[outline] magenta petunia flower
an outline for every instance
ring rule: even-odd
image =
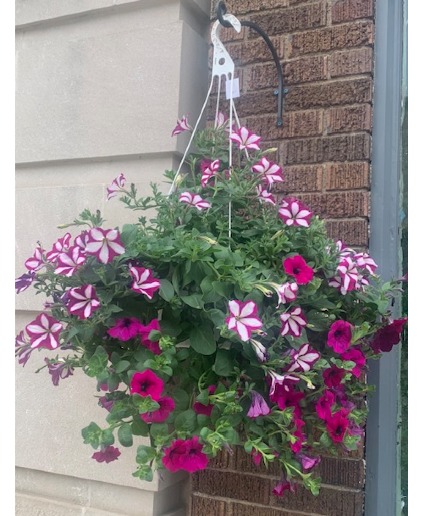
[[[45,362],[47,366],[49,374],[51,375],[52,382],[54,386],[59,385],[59,381],[73,375],[74,368],[70,365],[60,359],[52,361],[45,357]]]
[[[163,423],[168,418],[171,413],[175,408],[175,403],[172,397],[162,397],[157,400],[157,402],[160,406],[156,411],[150,412],[145,413],[140,415],[141,419],[147,423]]]
[[[103,407],[104,408],[109,412],[111,412],[114,402],[113,400],[107,400],[109,399],[105,396],[103,396],[99,398],[98,402],[99,406]]]
[[[310,225],[310,221],[312,217],[312,213],[302,202],[297,199],[293,198],[283,199],[278,212],[279,216],[286,225],[291,226],[298,226],[307,227]]]
[[[350,361],[355,362],[356,366],[352,370],[351,372],[355,377],[359,378],[361,374],[362,370],[366,364],[366,358],[362,351],[358,348],[350,348],[349,350],[341,354],[340,358],[345,361]]]
[[[130,268],[130,273],[134,280],[131,289],[136,292],[146,295],[150,299],[152,299],[154,294],[160,287],[160,281],[153,277],[152,270],[142,267],[138,267],[134,266]]]
[[[121,341],[127,341],[133,338],[137,335],[143,326],[137,318],[131,317],[126,317],[116,321],[115,325],[107,330],[108,335]]]
[[[208,463],[208,457],[203,451],[203,446],[199,441],[197,435],[188,440],[177,440],[172,442],[171,445],[164,450],[163,465],[169,470],[173,472],[183,470],[192,473],[206,468]]]
[[[291,282],[286,282],[285,284],[279,285],[277,289],[278,299],[278,305],[292,302],[296,300],[299,288],[296,282],[289,283]]]
[[[114,179],[112,183],[108,188],[107,186],[107,200],[109,200],[116,196],[124,187],[125,185],[126,179],[123,173],[122,173]]]
[[[89,231],[88,238],[88,242],[85,248],[86,253],[93,255],[102,263],[105,264],[109,263],[117,256],[125,253],[125,249],[122,243],[119,231],[114,229],[105,230],[101,228],[94,228]]]
[[[295,390],[294,383],[280,384],[275,384],[275,389],[272,395],[270,395],[270,399],[272,402],[277,404],[280,410],[284,410],[289,407],[292,407],[294,415],[300,417],[301,413],[300,401],[305,398],[304,392]]]
[[[240,339],[245,342],[251,338],[252,333],[258,330],[262,327],[262,323],[258,316],[256,304],[252,301],[243,302],[235,300],[231,300],[228,304],[230,316],[226,318],[227,328],[237,333]]]
[[[309,456],[303,453],[298,453],[296,457],[296,458],[300,463],[303,469],[303,472],[307,472],[314,468],[316,466],[321,462],[321,458],[317,457]]]
[[[231,133],[230,140],[238,144],[240,151],[245,149],[250,150],[260,150],[259,144],[261,140],[261,138],[244,127],[242,127],[236,131]]]
[[[276,484],[271,493],[277,497],[281,497],[284,496],[285,491],[289,491],[293,493],[295,492],[296,485],[285,479]]]
[[[316,351],[307,343],[305,343],[297,350],[294,349],[290,351],[291,363],[288,369],[288,372],[305,372],[310,370],[320,357],[320,354]]]
[[[64,276],[70,277],[74,274],[76,270],[80,268],[86,261],[86,257],[82,253],[81,249],[77,246],[73,246],[68,251],[60,253],[57,259],[57,265],[55,270],[55,274],[66,275]]]
[[[325,385],[329,388],[336,388],[340,386],[342,381],[345,376],[346,372],[344,369],[339,368],[335,365],[332,365],[331,367],[324,370],[322,374],[323,374],[324,381]]]
[[[331,416],[332,411],[332,407],[335,403],[336,399],[334,393],[327,389],[322,396],[318,400],[315,407],[316,408],[316,412],[319,418],[326,420]]]
[[[252,171],[262,175],[262,179],[269,185],[272,185],[273,183],[280,182],[284,181],[282,170],[280,166],[274,163],[269,161],[266,157],[262,157],[260,161],[253,165]]]
[[[35,272],[33,271],[29,271],[31,272],[26,273],[15,279],[15,285],[16,293],[18,294],[26,290],[33,282],[35,278]]]
[[[100,308],[100,302],[96,294],[95,288],[91,285],[81,285],[83,286],[71,289],[66,293],[68,294],[67,309],[70,314],[76,316],[80,319],[88,319],[94,312]]]
[[[326,421],[326,428],[329,435],[334,443],[342,442],[349,426],[349,421],[347,418],[348,412],[344,409],[342,409],[330,416]]]
[[[283,266],[286,274],[294,277],[297,284],[302,285],[309,283],[313,278],[314,274],[314,270],[309,266],[301,255],[297,255],[290,257],[286,258],[283,262]]]
[[[220,160],[216,159],[218,160],[211,161],[213,160],[203,160],[201,163],[201,169],[202,173],[201,180],[201,185],[204,189],[206,187],[209,180],[219,171],[220,165]]]
[[[213,403],[209,402],[208,405],[204,405],[204,404],[199,402],[195,402],[193,405],[193,410],[198,414],[205,415],[209,417],[211,416],[212,411],[214,407]],[[210,395],[215,393],[216,389],[216,385],[210,385],[207,390]]]
[[[160,331],[159,319],[154,319],[146,326],[140,324],[139,333],[142,345],[148,349],[156,355],[161,354],[161,350],[157,341],[150,341],[149,336],[150,332],[154,330]]]
[[[262,456],[261,453],[254,449],[252,449],[251,454],[252,460],[255,466],[257,467],[261,464],[262,460]]]
[[[307,321],[302,311],[301,307],[295,307],[285,313],[280,314],[280,318],[282,322],[281,336],[290,335],[297,337],[301,336],[303,328],[307,325]]]
[[[200,195],[191,193],[189,192],[183,192],[179,197],[179,201],[183,203],[187,204],[196,208],[200,211],[207,209],[211,207],[211,204],[207,201],[203,199]]]
[[[23,330],[16,336],[15,343],[15,356],[18,357],[18,363],[24,366],[27,362],[33,350],[30,343],[27,339]]]
[[[296,454],[300,452],[304,443],[306,440],[306,436],[302,430],[306,423],[300,418],[296,417],[294,421],[295,425],[295,430],[291,434],[296,438],[295,442],[291,442],[290,445],[292,452]]]
[[[402,331],[404,326],[407,321],[407,317],[401,319],[395,320],[391,323],[379,329],[375,334],[372,340],[370,345],[375,353],[388,352],[392,350],[393,346],[398,344],[400,341]]]
[[[175,128],[173,130],[171,135],[172,137],[177,135],[186,131],[192,130],[192,127],[189,125],[187,116],[185,114],[182,118],[177,120],[177,124]]]
[[[271,381],[270,389],[269,394],[271,399],[274,394],[276,389],[279,384],[284,390],[289,391],[293,388],[293,384],[298,382],[301,380],[297,376],[286,373],[284,374],[279,374],[274,371],[268,371]]]
[[[111,446],[109,446],[104,449],[93,454],[92,457],[94,459],[98,462],[104,462],[109,463],[115,460],[117,460],[121,453],[118,448]]]
[[[25,265],[28,270],[31,271],[36,271],[40,269],[45,265],[44,260],[44,251],[39,245],[35,250],[33,256],[29,258],[25,261]]]
[[[46,259],[51,263],[56,261],[60,254],[68,251],[71,237],[71,233],[66,233],[63,237],[58,239],[53,245],[52,249],[46,255]]]
[[[152,371],[150,369],[146,369],[146,370],[142,372],[138,372],[134,373],[130,383],[130,394],[138,394],[143,397],[150,396],[155,401],[159,401],[164,385],[164,381],[160,378]]]
[[[273,204],[271,205],[276,205],[276,201],[275,198],[271,192],[264,188],[260,185],[256,186],[256,190],[258,198],[261,202],[268,203]]]
[[[29,337],[31,348],[44,347],[52,350],[59,347],[59,340],[63,327],[62,323],[61,323],[46,313],[42,313],[37,316],[35,320],[28,324],[25,329]]]
[[[330,327],[327,338],[327,342],[328,346],[332,348],[337,353],[343,353],[348,350],[351,344],[352,336],[352,326],[349,322],[342,320],[336,320]]]
[[[261,394],[253,390],[250,392],[251,398],[251,405],[248,411],[247,416],[251,418],[255,418],[260,416],[264,416],[268,415],[271,411],[265,400]]]

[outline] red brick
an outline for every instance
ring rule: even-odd
[[[273,190],[274,192],[288,194],[286,193],[305,192],[318,192],[322,190],[324,166],[320,165],[307,165],[303,166],[296,166],[284,167],[284,173],[285,181],[282,183],[275,183]]]
[[[374,27],[372,21],[364,21],[362,22],[352,23],[319,30],[302,32],[292,35],[290,55],[295,56],[302,54],[325,52],[355,47],[360,47],[372,44],[374,40]]]
[[[343,192],[323,194],[300,194],[298,196],[315,214],[325,218],[333,218],[367,217],[369,210],[369,192],[347,191],[349,192]]]
[[[370,168],[369,163],[363,162],[355,163],[336,163],[327,165],[325,175],[325,190],[343,190],[366,189],[370,189],[369,168]]]
[[[370,159],[370,135],[364,134],[344,135],[321,138],[292,140],[282,142],[280,149],[280,159],[284,165],[298,164],[321,163],[332,161],[361,161]]]
[[[322,112],[317,110],[301,111],[288,113],[284,113],[283,118],[283,126],[279,127],[276,126],[277,118],[274,114],[261,117],[247,117],[246,122],[247,127],[252,131],[262,137],[264,141],[279,139],[298,138],[304,136],[312,136],[321,135],[323,131],[323,119]],[[277,109],[277,100],[274,108]]]
[[[279,8],[288,6],[294,0],[226,0],[225,4],[227,8],[227,13],[233,14],[238,17],[243,14],[263,10]],[[212,12],[215,16],[218,0],[213,0],[212,5]]]
[[[343,107],[332,108],[326,111],[326,118],[327,134],[340,133],[351,133],[361,131],[371,131],[372,127],[372,113],[370,103],[357,106]]]
[[[373,50],[369,46],[364,48],[332,53],[329,57],[329,73],[331,78],[368,73],[372,73],[373,69]]]
[[[283,34],[321,27],[326,24],[326,2],[320,1],[305,5],[279,10],[277,9],[270,13],[260,14],[251,16],[251,20],[256,23],[269,35]],[[249,34],[251,38],[256,34],[252,29]]]
[[[310,492],[301,486],[299,486],[295,494],[282,497],[276,497],[271,494],[271,501],[270,505],[273,507],[279,507],[292,510],[299,510],[306,514],[313,513],[316,515],[331,516],[363,516],[363,507],[364,495],[362,491],[358,490],[335,488],[328,486],[322,486],[320,493],[317,497],[313,496]]]
[[[361,459],[348,459],[340,457],[323,457],[322,455],[321,461],[316,469],[317,473],[321,478],[322,484],[339,485],[356,489],[360,489],[364,486],[365,476],[365,461]]]
[[[325,223],[329,237],[335,239],[339,239],[345,242],[348,246],[359,247],[367,247],[369,243],[369,236],[368,221],[365,219],[358,219],[354,220],[327,220]],[[360,456],[360,451],[352,456]]]
[[[250,503],[234,502],[230,504],[230,508],[231,512],[226,516],[293,516],[305,516],[305,513],[296,512],[283,510],[281,509],[267,507]]]
[[[209,497],[201,496],[197,494],[193,494],[192,496],[190,516],[229,516],[228,505],[225,501],[217,500],[213,498]]]
[[[258,39],[240,42],[227,45],[226,48],[232,58],[237,66],[245,66],[245,65],[260,61],[273,61],[272,53],[262,38],[258,38]],[[271,38],[271,40],[279,58],[283,58],[285,49],[285,40],[284,36]]]
[[[373,17],[374,11],[374,0],[336,0],[332,7],[332,23],[337,23],[351,21],[363,18],[369,18]]]

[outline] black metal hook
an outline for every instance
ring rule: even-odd
[[[275,61],[278,78],[278,86],[274,93],[278,98],[277,128],[283,126],[283,120],[282,116],[283,112],[284,95],[288,94],[288,89],[284,88],[283,77],[283,73],[277,52],[269,37],[256,23],[249,21],[241,21],[241,25],[251,28],[261,35],[269,48]],[[226,4],[222,1],[219,1],[217,8],[217,18],[223,27],[232,27],[231,23],[225,20],[223,17],[227,12]]]

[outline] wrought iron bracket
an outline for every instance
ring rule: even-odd
[[[283,125],[284,96],[288,93],[288,89],[284,87],[283,73],[277,52],[269,37],[264,30],[255,23],[250,21],[240,21],[241,26],[249,27],[261,35],[271,52],[276,66],[278,81],[278,87],[272,93],[278,97],[277,124],[276,122],[277,127],[282,127]],[[219,1],[217,8],[217,18],[221,25],[225,27],[233,27],[231,23],[223,18],[227,11],[226,4],[222,1]]]

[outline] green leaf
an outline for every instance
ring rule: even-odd
[[[132,473],[132,477],[133,476],[142,480],[151,482],[153,479],[153,471],[151,467],[147,465],[145,465],[140,467],[136,470],[137,471]]]
[[[115,369],[116,373],[121,373],[128,369],[131,364],[129,361],[125,360],[121,360],[116,364]]]
[[[234,368],[234,359],[233,355],[230,351],[219,349],[216,355],[216,359],[214,364],[213,369],[216,374],[220,376],[229,376],[233,372]]]
[[[104,372],[108,362],[108,355],[102,346],[98,346],[95,352],[92,356],[88,361],[84,369],[85,372],[88,376],[93,377],[99,376],[100,374]]]
[[[139,416],[136,417],[131,424],[131,430],[134,436],[135,435],[144,436],[148,436],[149,434],[149,428],[148,424],[141,420]]]
[[[177,411],[181,411],[187,409],[189,405],[189,397],[188,393],[184,390],[179,388],[175,388],[171,393],[172,398],[174,399],[175,405],[175,410]]]
[[[216,327],[219,327],[223,325],[225,320],[226,314],[220,310],[218,309],[211,309],[207,311],[207,312],[210,318]]]
[[[100,438],[102,431],[100,427],[95,423],[91,422],[88,426],[82,429],[81,432],[85,444],[90,444],[94,449],[99,448]]]
[[[150,435],[154,438],[156,438],[162,436],[168,436],[169,432],[168,425],[166,424],[151,424],[150,429]]]
[[[184,431],[191,432],[195,429],[197,425],[196,414],[192,409],[189,409],[183,412],[182,412],[175,418],[174,425],[175,429],[179,431]]]
[[[202,294],[193,294],[191,295],[185,296],[181,296],[181,300],[186,304],[193,308],[198,309],[202,309],[204,305],[203,304]]]
[[[131,425],[127,423],[124,423],[118,430],[118,439],[121,445],[125,447],[129,447],[133,445],[133,437]]]
[[[213,332],[211,328],[205,325],[199,325],[190,332],[190,336],[189,338],[191,347],[197,352],[203,355],[209,355],[213,354],[216,350],[216,341]]]
[[[137,449],[136,462],[139,464],[145,464],[152,461],[156,456],[156,451],[154,447],[144,445],[140,445]]]
[[[161,286],[159,292],[160,297],[162,297],[165,301],[169,302],[174,296],[174,289],[172,284],[169,280],[165,279],[161,279],[160,282]]]
[[[99,444],[105,447],[112,445],[115,441],[114,436],[111,430],[108,428],[109,429],[102,430],[99,439]]]

